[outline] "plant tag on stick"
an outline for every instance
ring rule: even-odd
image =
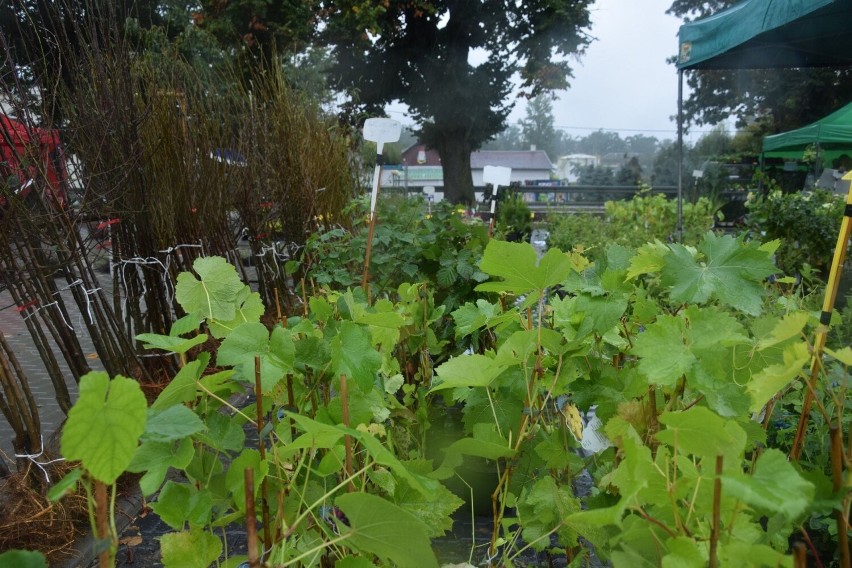
[[[375,210],[378,192],[378,188],[381,172],[381,157],[385,143],[392,143],[399,140],[401,133],[401,123],[395,120],[388,118],[370,118],[365,121],[363,131],[363,135],[366,140],[377,143],[377,161],[374,174],[371,198],[370,213],[372,219]]]
[[[491,201],[491,214],[495,214],[495,207],[497,195],[497,190],[499,186],[509,187],[511,180],[511,168],[509,167],[486,165],[483,170],[483,182],[486,184],[492,184],[494,188]]]

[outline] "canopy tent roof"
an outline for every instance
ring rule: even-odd
[[[852,155],[852,102],[838,110],[810,124],[800,128],[770,136],[764,138],[762,147],[763,153],[784,153],[801,152],[809,146],[818,143],[821,150],[845,150]]]
[[[706,18],[682,25],[679,30],[679,51],[677,65],[678,69],[785,68],[810,67],[843,67],[852,65],[852,0],[747,0]]]

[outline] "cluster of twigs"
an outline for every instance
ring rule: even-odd
[[[110,374],[134,377],[145,385],[165,381],[176,372],[176,359],[142,354],[134,336],[142,332],[165,333],[183,313],[175,300],[176,277],[202,255],[223,255],[237,266],[246,282],[254,283],[266,305],[298,303],[292,261],[321,217],[346,225],[340,210],[358,188],[349,159],[349,140],[339,126],[289,88],[281,70],[274,67],[248,70],[225,64],[195,66],[165,42],[158,48],[142,44],[127,31],[125,17],[105,2],[85,0],[86,11],[74,13],[67,0],[44,6],[49,37],[34,37],[26,59],[41,62],[26,69],[36,81],[23,84],[8,37],[0,37],[5,59],[0,84],[3,113],[14,117],[38,138],[38,131],[58,131],[68,158],[67,176],[60,181],[68,201],[57,199],[50,179],[49,164],[30,161],[33,189],[25,199],[2,179],[0,185],[5,201],[0,239],[0,285],[9,290],[16,309],[24,320],[52,382],[61,411],[68,413],[73,397],[66,374],[76,381],[92,367],[79,340],[83,334],[91,338],[99,365]],[[24,445],[15,452],[32,453],[39,434],[38,412],[31,410],[25,388],[7,388],[0,408]],[[12,371],[8,384],[26,385],[27,377]]]

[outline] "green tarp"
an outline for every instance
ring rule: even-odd
[[[711,16],[684,25],[679,28],[679,51],[677,65],[679,69],[782,68],[811,67],[842,67],[852,65],[852,0],[747,0]]]
[[[765,137],[762,148],[763,152],[769,154],[799,154],[810,146],[818,143],[821,151],[833,151],[837,153],[844,151],[852,155],[852,102],[837,111],[815,122],[801,128]]]

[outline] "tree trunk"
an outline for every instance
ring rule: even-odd
[[[440,156],[443,170],[444,192],[445,199],[455,204],[474,204],[474,193],[470,157],[472,149],[469,141],[467,129],[459,127],[442,129],[434,146]]]

